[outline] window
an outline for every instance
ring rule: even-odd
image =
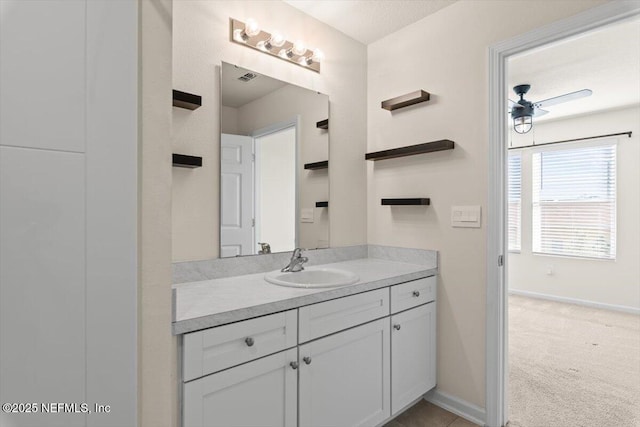
[[[533,183],[532,193],[533,211],[533,252],[556,255],[610,259],[615,259],[616,243],[616,148],[614,144],[548,151],[534,153],[532,159]]]
[[[520,154],[508,155],[508,244],[508,251],[520,251],[521,247],[521,162],[522,158]]]

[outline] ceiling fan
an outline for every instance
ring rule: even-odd
[[[524,99],[524,95],[528,92],[531,86],[528,84],[523,84],[514,86],[513,90],[521,98],[516,102],[509,99],[510,114],[513,120],[514,130],[518,133],[523,134],[529,132],[532,127],[532,116],[540,117],[550,112],[541,108],[547,107],[589,96],[593,93],[590,89],[584,89],[539,101],[533,102]]]

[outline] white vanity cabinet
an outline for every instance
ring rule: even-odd
[[[395,415],[411,403],[436,386],[436,280],[435,276],[429,277],[397,285],[391,287],[391,370],[392,374],[391,391],[391,414]]]
[[[292,426],[309,427],[332,426],[349,427],[381,425],[435,386],[436,278],[433,276],[300,307],[295,309],[185,334],[182,340],[182,408],[183,427],[228,426]]]
[[[390,341],[389,332],[390,296],[388,287],[299,308],[299,425],[303,427],[330,426],[375,426],[390,417]]]

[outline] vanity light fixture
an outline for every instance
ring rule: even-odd
[[[324,57],[323,52],[319,49],[310,49],[300,40],[293,42],[286,40],[280,33],[276,32],[270,33],[261,29],[256,21],[252,19],[248,19],[246,23],[232,18],[230,19],[231,35],[231,41],[247,46],[319,73],[320,71],[320,64]]]

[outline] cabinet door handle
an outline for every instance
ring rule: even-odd
[[[399,324],[395,324],[393,327],[394,329],[399,330],[401,329],[401,325]]]
[[[291,368],[295,370],[296,369],[297,369],[299,365],[298,362],[294,361],[290,362],[290,364]]]
[[[312,360],[311,357],[307,356],[305,357],[303,357],[303,361],[308,365],[310,364]]]
[[[246,345],[250,347],[254,345],[254,339],[250,337],[247,337],[245,340]]]
[[[414,297],[418,297],[420,296],[420,292],[416,290],[417,291],[413,291],[413,295]]]

